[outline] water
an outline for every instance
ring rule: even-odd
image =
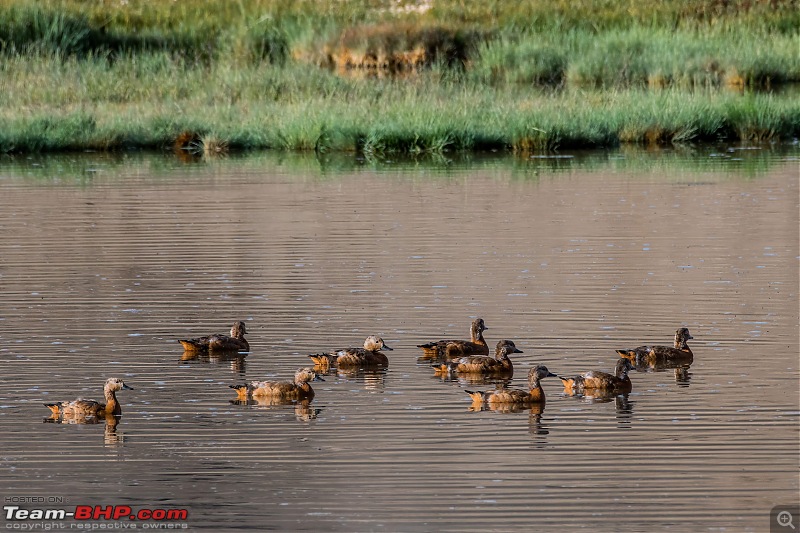
[[[598,531],[766,531],[774,504],[797,504],[799,455],[798,388],[798,150],[698,149],[695,153],[634,151],[569,155],[381,164],[351,158],[255,157],[183,164],[171,157],[120,155],[6,160],[0,168],[0,492],[7,499],[34,496],[61,503],[69,511],[77,505],[126,505],[134,509],[188,509],[188,518],[177,522],[193,529],[282,531],[507,531],[589,529]],[[485,318],[489,343],[511,338],[525,352],[515,356],[514,387],[524,387],[527,370],[545,363],[552,372],[570,376],[591,369],[611,371],[618,348],[670,343],[677,327],[688,326],[695,361],[688,370],[643,369],[632,374],[633,393],[609,400],[567,396],[554,377],[542,382],[548,399],[545,407],[507,413],[471,410],[464,388],[494,388],[437,378],[415,345],[440,338],[466,338],[473,317]],[[310,405],[236,405],[229,384],[260,378],[289,379],[308,354],[362,343],[366,335],[379,334],[394,348],[388,371],[329,374]],[[83,396],[100,398],[106,377],[119,376],[136,390],[119,392],[124,415],[117,426],[43,423],[48,413],[43,403]],[[235,320],[246,320],[252,352],[244,358],[185,358],[176,339],[228,330]],[[22,504],[23,508],[59,508],[59,503]]]

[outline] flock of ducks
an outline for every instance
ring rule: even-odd
[[[483,318],[472,321],[469,340],[441,340],[419,345],[423,353],[422,359],[431,362],[435,375],[445,377],[464,377],[480,383],[489,378],[505,379],[492,391],[465,391],[473,401],[473,409],[544,405],[545,394],[540,382],[546,378],[559,377],[567,394],[590,394],[609,396],[629,393],[633,389],[629,374],[636,366],[687,366],[693,363],[693,354],[687,343],[692,337],[686,327],[676,330],[673,346],[644,346],[615,350],[620,357],[612,374],[595,370],[571,377],[558,376],[543,365],[537,365],[528,372],[528,389],[507,388],[506,383],[512,378],[514,369],[510,354],[524,353],[511,340],[501,340],[497,343],[494,356],[489,356],[489,348],[483,336],[486,327]],[[314,368],[300,368],[292,381],[255,381],[229,386],[236,391],[238,402],[262,401],[278,403],[311,402],[315,394],[310,382],[323,381],[322,374],[333,368],[354,369],[382,368],[388,366],[390,360],[382,351],[393,351],[379,336],[368,336],[361,347],[309,355],[314,364]],[[68,419],[76,422],[116,418],[122,414],[115,392],[131,388],[118,378],[109,378],[104,385],[105,403],[81,398],[71,401],[44,404],[52,411],[51,419]],[[232,327],[229,335],[218,334],[179,341],[187,353],[236,353],[249,351],[244,322],[238,321]]]

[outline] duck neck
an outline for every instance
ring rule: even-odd
[[[104,395],[106,400],[105,413],[108,415],[121,415],[121,408],[118,402],[114,390],[105,390]]]
[[[530,390],[530,394],[531,398],[535,401],[544,401],[545,397],[544,391],[540,384],[539,379],[535,377],[532,377],[529,382]]]
[[[616,376],[619,380],[624,381],[629,381],[628,371],[624,369],[620,369],[616,374]]]
[[[483,337],[482,332],[481,330],[476,328],[472,333],[472,342],[476,344],[485,345],[486,345],[486,343]]]
[[[675,342],[675,348],[684,351],[689,351],[689,348],[687,343],[687,339],[686,339],[682,337],[676,337]]]

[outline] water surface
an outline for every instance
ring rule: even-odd
[[[765,531],[771,507],[798,501],[798,151],[722,148],[655,154],[630,150],[540,158],[380,163],[263,156],[184,164],[171,157],[128,155],[7,160],[0,165],[0,422],[0,477],[3,496],[65,497],[73,505],[127,505],[137,508],[188,508],[190,528],[319,531],[486,531],[590,529],[600,531]],[[465,338],[474,317],[486,319],[488,343],[511,338],[520,349],[511,386],[523,387],[528,369],[539,363],[562,375],[614,368],[616,348],[670,343],[677,327],[690,328],[695,359],[690,369],[642,369],[632,374],[633,392],[626,397],[598,399],[566,396],[558,379],[545,379],[546,406],[512,413],[472,412],[465,390],[482,386],[438,379],[415,345],[440,338]],[[369,334],[381,335],[394,349],[388,370],[329,374],[310,405],[237,405],[230,384],[255,379],[288,379],[313,353],[358,344]],[[136,389],[119,393],[124,413],[118,426],[45,423],[45,402],[101,395],[104,380],[117,375]],[[242,357],[184,357],[178,338],[227,331],[234,320],[246,320],[252,352]]]

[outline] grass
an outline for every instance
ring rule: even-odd
[[[746,139],[773,140],[790,138],[800,132],[800,99],[755,93],[744,95],[729,91],[668,89],[655,92],[634,88],[600,91],[579,89],[553,92],[526,91],[516,86],[491,87],[466,81],[443,81],[433,73],[408,81],[343,79],[330,72],[297,67],[293,77],[266,67],[238,72],[238,76],[191,69],[176,77],[173,69],[162,67],[163,58],[154,58],[150,67],[119,61],[110,70],[82,60],[62,61],[53,58],[53,70],[61,65],[57,96],[44,86],[38,70],[5,77],[15,85],[1,97],[0,150],[18,152],[84,148],[105,149],[172,147],[181,135],[191,131],[193,144],[209,139],[232,150],[259,149],[335,151],[359,151],[376,154],[403,152],[413,153],[493,149],[523,151],[578,147],[612,146],[622,142],[667,143]],[[151,93],[130,81],[142,76],[150,81]],[[206,77],[225,79],[225,83],[205,84]],[[138,87],[125,93],[124,87]]]
[[[769,35],[755,32],[746,37],[734,32],[717,30],[679,32],[639,27],[611,30],[599,35],[578,31],[561,34],[519,33],[501,36],[482,44],[470,74],[483,83],[522,83],[532,85],[568,85],[604,88],[623,87],[717,87],[724,86],[762,88],[793,82],[800,82],[800,62],[797,57],[800,46],[800,33]]]
[[[262,149],[334,152],[437,154],[454,151],[504,150],[523,153],[569,147],[604,147],[622,143],[677,144],[719,140],[776,141],[800,136],[800,106],[791,92],[771,94],[765,90],[800,81],[800,11],[795,0],[722,2],[718,0],[651,2],[532,0],[493,2],[343,0],[339,2],[256,0],[252,2],[157,2],[137,0],[113,4],[47,0],[33,5],[13,0],[0,0],[0,152],[22,152],[140,148],[177,149],[212,157],[232,151]]]

